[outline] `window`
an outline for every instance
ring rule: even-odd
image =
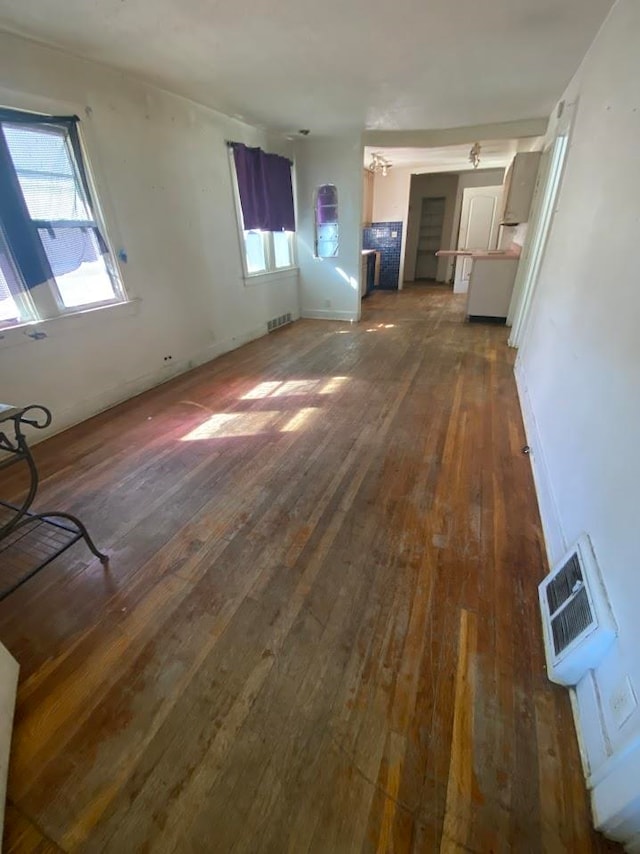
[[[0,109],[0,328],[35,320],[40,320],[79,310],[124,301],[124,293],[94,210],[75,117],[54,118]]]
[[[336,186],[332,184],[326,184],[318,187],[315,202],[315,255],[319,258],[332,258],[338,256],[339,242],[338,207],[338,194]]]
[[[245,262],[247,276],[257,275],[275,271],[289,269],[295,266],[293,244],[294,232],[285,231],[279,232],[270,232],[259,230],[244,230]]]
[[[294,236],[295,232],[295,219],[291,171],[292,163],[286,158],[265,152],[258,148],[250,148],[240,143],[228,143],[232,153],[232,167],[235,189],[237,213],[244,240],[244,267],[247,277],[295,268]]]

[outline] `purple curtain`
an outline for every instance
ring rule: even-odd
[[[284,157],[265,153],[262,149],[248,147],[240,143],[232,143],[244,226],[245,230],[286,231],[295,231],[295,221],[291,171],[291,161]]]

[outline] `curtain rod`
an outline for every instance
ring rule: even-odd
[[[238,142],[226,139],[225,144],[228,148],[232,148],[237,145],[243,145],[248,148],[257,148],[260,150],[264,150],[259,146],[253,146]],[[290,158],[280,154],[275,155],[284,159],[288,160],[291,166],[294,166],[294,161]]]

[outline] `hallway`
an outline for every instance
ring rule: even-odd
[[[545,679],[536,587],[544,571],[544,550],[516,393],[506,328],[462,323],[463,300],[442,287],[420,286],[367,297],[360,324],[302,320],[140,396],[36,447],[43,478],[39,502],[81,512],[98,544],[112,555],[108,575],[80,544],[0,604],[0,637],[22,665],[6,821],[6,851],[40,851],[319,852],[377,851],[580,852],[618,850],[592,831],[567,693]]]

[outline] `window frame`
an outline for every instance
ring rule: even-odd
[[[317,186],[314,191],[313,202],[314,232],[314,258],[318,260],[334,259],[339,257],[340,243],[340,226],[339,213],[340,207],[338,189],[337,185],[332,182],[326,182]],[[319,203],[321,200],[321,193],[325,187],[333,188],[334,192],[335,203],[327,207],[335,207],[335,219],[328,222],[321,222],[319,215]],[[331,254],[320,254],[320,245],[324,243],[325,239],[321,237],[321,229],[335,227],[335,251]]]
[[[296,232],[282,232],[288,235],[291,264],[286,267],[275,267],[275,250],[272,232],[252,229],[245,232],[239,190],[233,154],[233,150],[229,147],[228,151],[229,165],[231,176],[238,234],[239,248],[241,259],[243,277],[245,284],[258,279],[270,277],[286,276],[297,272],[299,268],[297,250]],[[248,268],[246,245],[246,235],[251,232],[258,233],[262,236],[266,266],[265,270],[250,272]],[[295,168],[292,172],[292,183],[294,191],[294,210],[296,205],[296,199]]]
[[[20,293],[14,299],[21,309],[21,317],[14,323],[0,321],[0,337],[9,332],[53,320],[121,305],[131,302],[123,283],[121,271],[105,221],[101,199],[102,194],[97,191],[94,169],[87,152],[84,121],[79,120],[76,125],[82,164],[79,168],[76,155],[67,138],[65,142],[77,177],[80,167],[83,170],[88,190],[87,202],[95,224],[108,250],[103,257],[107,274],[114,292],[114,298],[89,302],[73,306],[66,306],[55,276],[35,288],[26,288],[19,265],[10,253],[11,260],[19,275],[22,287]],[[33,125],[26,123],[25,128],[37,128],[37,117],[66,116],[78,115],[83,111],[74,105],[52,102],[47,99],[25,98],[18,102],[5,90],[0,89],[0,107],[33,116],[35,120]],[[40,220],[34,219],[29,213],[29,220],[37,230]],[[91,117],[91,108],[84,108],[87,119]],[[4,119],[0,123],[11,125],[11,119]]]

